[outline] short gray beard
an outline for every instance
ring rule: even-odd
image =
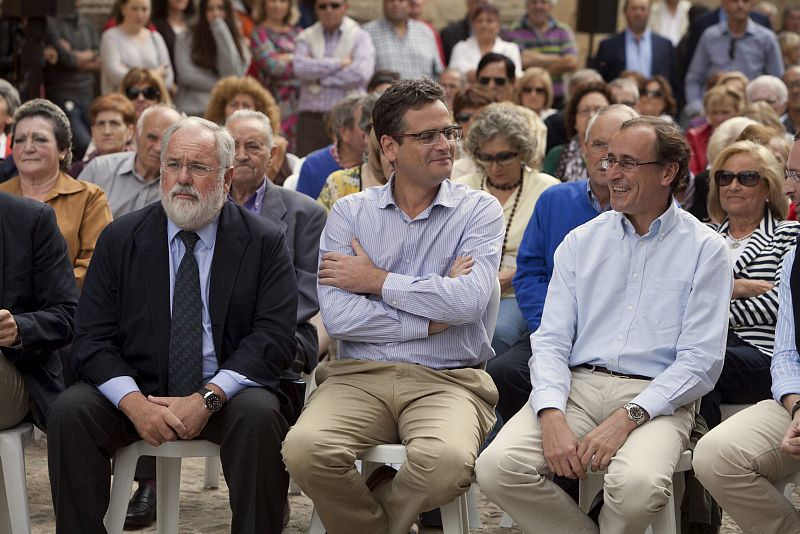
[[[169,219],[181,229],[189,231],[194,231],[205,226],[211,222],[218,216],[226,198],[223,181],[220,179],[212,190],[204,197],[192,186],[177,184],[168,192],[161,188],[161,197],[162,205]],[[194,195],[199,201],[195,202],[173,199],[175,193],[186,193]]]

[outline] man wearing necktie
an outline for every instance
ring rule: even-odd
[[[177,122],[163,134],[161,156],[161,201],[111,223],[99,239],[76,319],[75,356],[80,382],[65,391],[50,413],[49,462],[57,532],[101,533],[109,495],[110,459],[118,449],[142,438],[153,445],[180,439],[204,438],[219,444],[233,515],[231,531],[237,533],[280,532],[288,482],[280,457],[280,444],[288,428],[278,392],[278,377],[294,358],[297,292],[294,268],[281,230],[226,200],[232,176],[234,141],[228,131],[208,121],[192,117]]]

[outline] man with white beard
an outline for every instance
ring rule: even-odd
[[[279,375],[294,358],[297,288],[293,265],[281,230],[225,199],[233,176],[234,140],[226,129],[194,116],[178,121],[164,133],[161,146],[161,201],[111,223],[100,236],[84,286],[80,309],[76,313],[76,334],[73,349],[80,380],[61,395],[49,413],[49,467],[58,533],[104,533],[103,518],[109,497],[110,459],[120,448],[142,439],[153,445],[181,439],[201,438],[220,444],[222,464],[230,490],[233,533],[281,532],[288,481],[281,459],[280,446],[288,427],[277,396]]]

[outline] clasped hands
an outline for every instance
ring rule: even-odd
[[[585,479],[588,466],[593,471],[600,471],[606,469],[616,453],[625,442],[631,431],[636,428],[636,424],[628,418],[625,410],[621,408],[615,411],[597,427],[586,435],[580,443],[567,424],[565,415],[561,410],[551,408],[540,411],[543,453],[550,471],[562,477]]]
[[[119,408],[133,423],[139,435],[148,443],[154,446],[158,446],[169,441],[194,439],[202,430],[212,414],[205,406],[204,400],[198,392],[184,397],[167,397],[145,396],[139,392],[134,392],[125,396],[119,403]]]

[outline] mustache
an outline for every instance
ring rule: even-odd
[[[177,195],[189,195],[199,200],[200,196],[199,191],[192,186],[188,185],[176,184],[170,191],[170,197],[173,197]]]

